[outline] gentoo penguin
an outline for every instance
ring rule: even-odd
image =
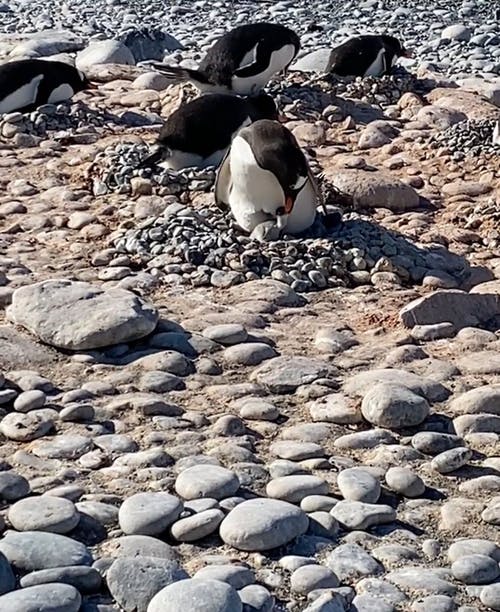
[[[329,72],[339,76],[381,76],[390,72],[397,59],[402,56],[410,57],[410,53],[406,50],[397,38],[387,35],[362,35],[349,40],[334,49],[330,59]]]
[[[317,185],[304,155],[292,133],[279,122],[268,120],[260,120],[244,128],[236,135],[226,156],[219,169],[215,186],[215,198],[218,205],[222,208],[229,206],[237,224],[254,238],[263,239],[277,239],[282,231],[293,234],[299,233],[311,226],[314,221],[318,204],[322,203]]]
[[[500,120],[497,120],[493,132],[492,140],[492,144],[500,146]]]
[[[300,38],[291,30],[281,25],[261,22],[240,26],[223,35],[209,50],[196,70],[168,66],[161,64],[152,64],[157,70],[177,81],[190,81],[203,93],[231,93],[239,95],[254,95],[264,88],[275,74],[286,69],[296,56],[300,48]]]
[[[257,96],[249,98],[242,98],[228,94],[215,94],[198,98],[180,107],[170,115],[161,130],[157,142],[157,149],[153,154],[141,162],[140,167],[148,167],[159,163],[163,166],[173,170],[178,170],[188,167],[198,167],[217,166],[223,158],[234,136],[239,129],[259,119],[278,119],[278,113],[274,101],[269,95],[261,93]]]
[[[82,91],[91,87],[85,75],[72,66],[62,62],[33,59],[8,62],[0,65],[0,113],[8,113],[14,111],[30,112],[39,106],[48,103],[54,103],[69,99],[78,91]]]

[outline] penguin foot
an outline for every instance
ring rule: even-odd
[[[268,242],[280,239],[281,230],[277,226],[275,220],[271,220],[263,222],[256,226],[250,235],[250,238],[256,240],[260,242]]]

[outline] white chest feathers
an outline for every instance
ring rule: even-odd
[[[492,139],[492,144],[500,146],[500,120],[498,120],[494,128]]]
[[[28,82],[18,88],[0,99],[0,113],[8,113],[31,105],[36,101],[39,85],[43,78],[43,73],[35,77]]]
[[[379,51],[376,57],[372,63],[365,72],[365,76],[380,76],[385,72],[386,68],[386,50],[382,47]]]
[[[67,83],[63,83],[57,87],[51,92],[49,97],[47,101],[49,104],[58,102],[70,99],[75,93],[71,86]]]
[[[255,64],[255,70],[253,76],[240,77],[236,75],[232,77],[232,88],[234,92],[240,95],[248,95],[259,91],[264,88],[273,76],[285,68],[294,58],[296,51],[294,45],[290,44],[285,45],[281,48],[272,52],[269,57],[261,59],[260,64],[257,61],[257,48],[259,43],[244,56],[244,57],[238,69],[242,69],[251,66]]]
[[[285,194],[276,176],[268,170],[261,168],[258,164],[251,148],[246,140],[237,136],[233,141],[228,159],[230,174],[229,184],[225,188],[225,198],[229,204],[234,218],[240,227],[250,233],[254,230],[256,226],[276,217],[276,211],[285,205]],[[315,192],[307,178],[300,177],[299,181],[302,187],[296,199],[294,207],[290,214],[286,216],[284,227],[285,231],[292,233],[302,232],[312,224],[315,218],[317,205]]]

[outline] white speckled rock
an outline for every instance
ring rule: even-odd
[[[9,508],[8,516],[9,520],[14,528],[19,531],[44,531],[61,534],[67,533],[76,527],[80,518],[73,502],[59,497],[42,496],[26,498],[18,501]]]

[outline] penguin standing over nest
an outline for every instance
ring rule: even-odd
[[[190,81],[203,93],[230,93],[238,95],[255,95],[264,88],[273,76],[287,68],[296,56],[300,48],[300,40],[296,33],[283,25],[262,22],[240,26],[226,33],[211,47],[201,62],[197,70],[169,66],[157,63],[152,64],[158,71],[176,81]]]
[[[318,205],[323,204],[318,187],[305,157],[292,133],[277,121],[260,120],[244,128],[236,135],[226,156],[219,169],[215,186],[215,196],[217,204],[222,208],[229,206],[237,224],[254,238],[261,240],[273,240],[278,238],[282,232],[297,234],[309,228],[315,220]]]

